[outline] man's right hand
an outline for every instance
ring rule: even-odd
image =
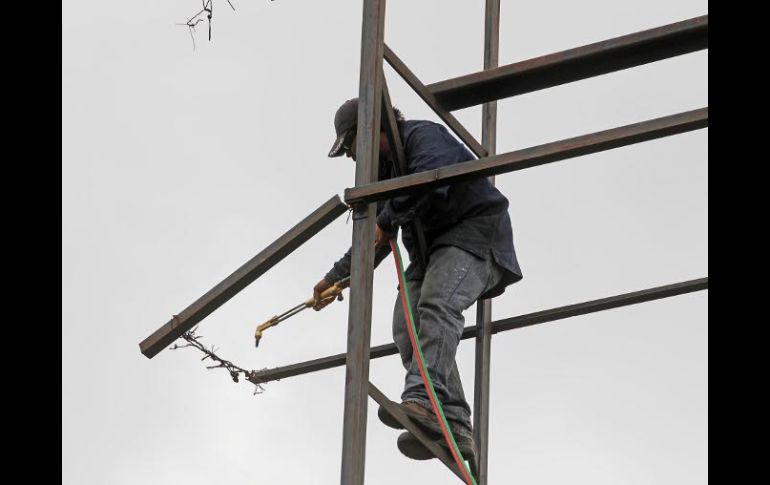
[[[336,300],[334,298],[330,298],[323,302],[319,301],[320,299],[320,294],[327,289],[331,287],[334,283],[330,283],[324,279],[323,279],[314,286],[313,291],[313,295],[315,302],[313,309],[317,311],[322,309],[329,304]]]

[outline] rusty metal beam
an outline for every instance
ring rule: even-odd
[[[477,302],[476,326],[478,330],[476,335],[475,356],[473,426],[473,432],[478,448],[476,479],[478,485],[487,485],[488,479],[489,421],[490,413],[489,409],[490,385],[492,299],[485,299]],[[485,13],[484,70],[489,70],[498,67],[500,8],[500,0],[486,0]],[[482,105],[482,144],[490,156],[496,155],[497,115],[497,102],[493,101]],[[494,177],[490,177],[490,182],[494,185]]]
[[[366,185],[345,189],[345,201],[351,205],[391,198],[403,194],[424,191],[435,187],[480,177],[500,174],[524,169],[633,144],[708,127],[708,107],[633,124],[524,149],[478,160],[474,160]]]
[[[303,220],[213,288],[145,339],[139,344],[141,352],[150,359],[222,305],[313,236],[347,210],[347,206],[335,195]]]
[[[442,109],[453,110],[465,108],[486,102],[522,94],[646,64],[708,48],[708,14],[683,21],[527,60],[431,84],[425,87]]]
[[[391,66],[424,101],[447,125],[478,158],[487,157],[487,152],[479,143],[456,118],[437,101],[435,97],[417,77],[389,47],[385,44],[384,49],[385,59]]]
[[[341,485],[363,485],[365,476],[366,441],[369,376],[374,257],[374,234],[376,214],[376,203],[354,206],[348,324],[346,374],[344,384],[343,435],[342,444]],[[358,113],[356,150],[357,158],[355,180],[356,186],[367,184],[377,180],[378,174],[381,109],[382,97],[384,26],[386,0],[364,0],[363,7]]]
[[[382,109],[385,114],[383,118],[386,122],[383,128],[388,138],[391,153],[395,156],[393,161],[394,175],[401,176],[408,173],[408,165],[404,148],[388,89],[386,80],[383,72],[382,87]],[[419,217],[415,217],[411,224],[411,229],[417,243],[417,257],[422,268],[426,270],[429,259],[429,255],[422,222]]]
[[[655,300],[708,289],[708,277],[665,286],[658,287],[577,304],[570,305],[520,316],[500,320],[493,322],[493,334],[497,333],[586,314]]]
[[[375,386],[370,381],[369,386],[369,396],[381,406],[413,435],[458,477],[462,480],[464,479],[451,454],[432,439],[404,413],[398,404],[389,399]]]
[[[495,321],[491,325],[493,334],[506,331],[611,309],[675,296],[708,289],[708,277],[661,286],[605,298],[546,310]],[[322,358],[256,372],[248,379],[255,384],[268,382],[345,365],[346,354],[338,354]],[[370,360],[396,354],[398,350],[393,343],[371,347]],[[475,338],[477,334],[477,326],[465,327],[461,339]]]

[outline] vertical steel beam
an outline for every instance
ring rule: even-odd
[[[367,407],[368,402],[372,288],[373,284],[375,203],[354,207],[351,264],[350,296],[346,369],[341,485],[364,485]],[[356,160],[356,185],[364,185],[377,180],[379,153],[382,69],[384,29],[385,0],[364,0],[363,11]]]
[[[474,432],[479,451],[476,467],[478,485],[488,485],[488,446],[491,339],[492,330],[491,325],[491,300],[486,299],[478,302],[477,307],[477,317],[476,358],[474,392]],[[484,70],[491,69],[498,66],[499,27],[500,0],[486,0],[485,13]],[[482,145],[490,157],[496,154],[497,105],[495,101],[482,105]],[[490,180],[494,185],[494,175]]]
[[[397,122],[388,89],[386,80],[383,72],[382,87],[382,109],[385,114],[386,125],[383,129],[387,135],[391,153],[391,158],[394,158],[394,173],[396,177],[408,174],[408,168],[406,158],[405,149],[402,142]],[[414,236],[417,242],[417,256],[420,264],[424,271],[427,269],[428,260],[427,243],[425,238],[423,225],[421,219],[417,216],[410,225]]]

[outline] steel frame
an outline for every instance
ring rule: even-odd
[[[346,365],[341,484],[362,485],[364,481],[366,438],[367,396],[371,396],[428,447],[459,478],[460,472],[448,453],[429,440],[399,409],[369,381],[369,360],[398,353],[394,343],[370,348],[372,287],[374,255],[373,239],[376,201],[470,179],[501,174],[707,127],[708,107],[502,154],[496,155],[496,100],[608,73],[708,48],[708,15],[516,63],[498,67],[500,0],[485,0],[484,71],[426,85],[384,44],[385,0],[364,0],[363,14],[355,188],[345,189],[345,202],[353,208],[352,258],[348,326],[347,352],[251,374],[250,380],[257,384],[339,366]],[[474,431],[480,451],[475,470],[478,485],[488,484],[487,469],[491,336],[495,333],[708,289],[707,277],[493,321],[490,300],[478,302],[476,326],[466,327],[461,339],[475,338],[476,352],[474,403]],[[383,60],[387,61],[479,159],[431,171],[405,175],[403,156],[383,72]],[[140,343],[140,351],[150,359],[305,242],[349,208],[335,196]],[[377,182],[381,109],[387,110],[387,125],[383,127],[397,151],[401,176]],[[480,144],[450,112],[482,103],[482,140]]]

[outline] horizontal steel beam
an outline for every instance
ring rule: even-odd
[[[592,313],[609,309],[651,301],[707,289],[708,285],[708,277],[657,287],[581,303],[551,309],[492,322],[492,334],[500,332]],[[249,378],[252,383],[259,384],[345,365],[346,359],[346,354],[337,354],[331,356],[267,370],[254,372]],[[393,344],[385,344],[370,348],[370,360],[391,355],[398,353],[397,347]],[[475,338],[477,332],[477,326],[471,326],[464,329],[461,339]]]
[[[629,293],[543,311],[496,321],[492,323],[493,334],[506,331],[591,313],[665,298],[708,289],[708,277]]]
[[[345,190],[345,201],[351,205],[372,202],[408,193],[424,191],[434,187],[476,178],[505,173],[585,155],[703,128],[708,127],[708,107],[624,126],[503,154],[457,164],[386,180]]]
[[[150,359],[222,305],[313,236],[347,210],[347,206],[335,195],[303,220],[197,300],[140,343],[140,351]]]
[[[346,353],[342,353],[321,358],[266,370],[256,371],[249,376],[248,380],[255,384],[259,384],[322,370],[343,366],[346,364]],[[370,360],[399,353],[394,343],[370,347]]]
[[[708,48],[708,14],[683,21],[519,62],[431,84],[425,87],[443,108],[451,111],[584,79],[646,64]]]

